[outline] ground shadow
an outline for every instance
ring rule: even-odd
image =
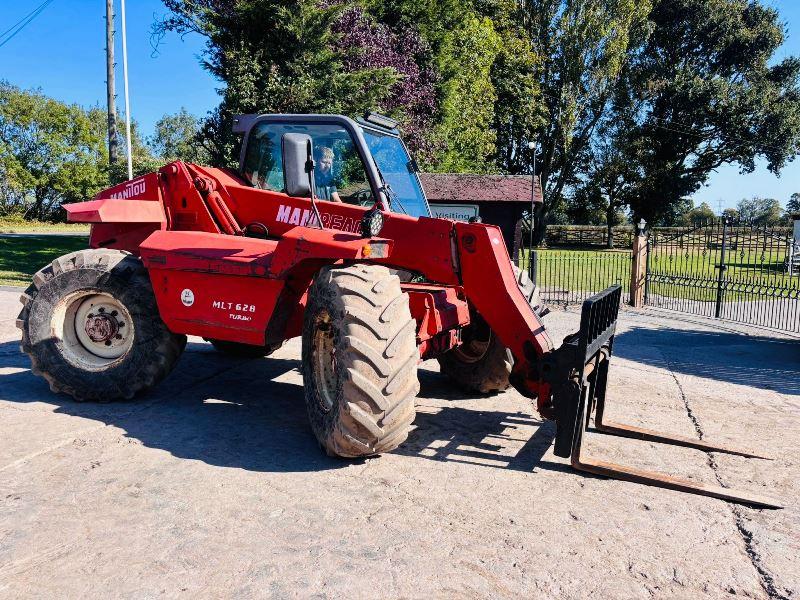
[[[415,427],[408,439],[395,453],[438,461],[464,462],[489,467],[531,472],[538,468],[561,471],[569,470],[569,465],[544,461],[543,457],[552,445],[555,435],[555,424],[530,415],[533,405],[527,400],[521,408],[531,410],[515,412],[477,410],[459,406],[459,401],[475,400],[476,394],[459,389],[448,377],[437,371],[422,368],[418,372],[421,388],[418,398],[422,401],[418,408]],[[424,399],[442,399],[452,401],[448,405],[432,408],[424,404]],[[509,450],[521,444],[515,452]]]
[[[570,471],[569,465],[542,460],[552,445],[555,435],[555,425],[551,422],[541,421],[520,413],[511,413],[500,411],[476,411],[454,406],[446,406],[434,411],[418,410],[415,422],[416,427],[405,444],[398,448],[394,453],[437,461],[466,463],[487,467],[534,473],[536,469]],[[518,430],[535,427],[533,436]],[[521,442],[522,446],[509,452],[510,446],[518,446]]]
[[[18,341],[0,344],[0,367],[6,372],[0,378],[3,400],[22,404],[43,403],[56,406],[55,412],[99,421],[122,429],[127,437],[138,439],[146,446],[166,450],[176,457],[199,460],[213,465],[259,471],[310,471],[339,468],[353,463],[328,457],[319,447],[309,427],[301,385],[285,381],[289,372],[299,367],[299,361],[279,358],[243,360],[220,355],[207,344],[190,344],[173,373],[152,391],[130,402],[80,403],[63,394],[53,394],[44,379],[32,375],[28,358],[20,353]]]
[[[214,351],[209,344],[190,343],[174,372],[150,393],[130,402],[80,403],[63,394],[52,394],[44,378],[32,376],[28,358],[20,352],[18,342],[0,343],[0,386],[2,399],[25,406],[25,411],[42,409],[34,403],[55,407],[54,412],[97,421],[119,428],[148,447],[162,449],[177,457],[202,461],[211,465],[267,472],[301,472],[341,468],[354,462],[327,457],[319,447],[309,426],[299,374],[300,360],[277,358],[244,360],[229,357]],[[457,461],[531,472],[536,466],[560,469],[566,465],[542,464],[541,459],[553,442],[554,428],[526,414],[476,410],[459,405],[459,401],[474,397],[458,390],[446,377],[435,371],[420,369],[420,405],[432,398],[452,400],[434,415],[421,405],[409,440],[394,453],[443,461]],[[529,439],[512,435],[515,429],[523,426]],[[498,452],[502,447],[520,448],[511,456]]]
[[[712,380],[774,390],[783,394],[800,394],[800,342],[772,337],[745,335],[740,333],[714,330],[663,328],[651,328],[635,326],[618,334],[615,340],[614,351],[616,356],[640,363]]]

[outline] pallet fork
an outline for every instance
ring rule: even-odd
[[[616,479],[712,497],[761,508],[783,508],[776,501],[764,496],[675,477],[658,472],[642,470],[581,455],[586,431],[699,449],[708,452],[718,452],[753,458],[768,459],[770,458],[739,449],[623,424],[604,421],[609,365],[612,353],[622,287],[616,285],[586,300],[583,305],[580,331],[567,338],[563,346],[557,350],[545,373],[553,383],[560,382],[554,389],[554,403],[557,428],[554,453],[559,457],[570,458],[572,467],[577,470]],[[594,428],[590,429],[591,416],[594,415]]]

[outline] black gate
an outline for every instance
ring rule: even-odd
[[[649,233],[645,301],[647,305],[718,318],[792,332],[800,332],[800,259],[800,249],[795,246],[791,231],[784,227],[759,227],[750,225],[732,224],[725,219],[683,229],[656,229]]]
[[[584,300],[616,284],[622,287],[621,302],[628,302],[630,294],[631,252],[629,248],[618,250],[581,249],[569,248],[548,248],[522,252],[517,266],[528,271],[531,278],[538,286],[544,304],[564,306],[581,305]]]

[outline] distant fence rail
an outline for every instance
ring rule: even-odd
[[[520,268],[528,270],[538,286],[543,301],[547,304],[566,306],[578,303],[613,284],[620,284],[623,288],[622,302],[627,302],[630,296],[631,249],[615,250],[582,250],[540,249],[523,253],[520,260]]]
[[[620,284],[623,288],[622,300],[638,307],[646,305],[725,319],[784,331],[800,333],[800,242],[788,227],[759,227],[720,220],[682,228],[655,228],[645,234],[626,229],[613,232],[615,249],[602,249],[608,235],[605,227],[548,227],[547,247],[520,251],[519,266],[529,271],[545,303],[565,307],[576,304],[611,285]]]
[[[545,243],[547,247],[593,247],[604,248],[608,247],[608,229],[604,226],[569,226],[549,225],[546,230]],[[613,246],[621,248],[630,248],[636,232],[632,226],[612,227]]]
[[[606,226],[580,225],[547,225],[545,237],[545,246],[549,248],[566,247],[587,249],[588,248],[608,248],[608,230]],[[662,227],[652,228],[651,232],[665,238],[673,236],[686,246],[696,245],[710,247],[721,244],[721,232],[707,224],[688,227]],[[783,239],[792,238],[792,228],[780,226],[770,227],[756,227],[749,225],[729,226],[729,231],[739,242],[748,244],[747,248],[768,245],[768,238]],[[613,248],[631,248],[636,232],[632,225],[612,227]],[[761,231],[759,235],[753,236],[753,230]],[[687,230],[692,230],[696,233],[686,235]]]
[[[784,227],[761,227],[733,224],[726,221],[714,221],[672,232],[657,230],[650,233],[648,244],[645,297],[647,305],[794,332],[800,332],[800,274],[794,262],[798,246],[790,230]]]

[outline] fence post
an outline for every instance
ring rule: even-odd
[[[645,222],[643,218],[638,225],[636,236],[633,239],[631,254],[630,305],[636,308],[640,308],[644,306],[645,287],[647,272],[647,259],[648,249],[647,238],[645,234]]]
[[[722,238],[720,258],[720,264],[715,267],[719,270],[717,285],[717,292],[715,306],[715,317],[720,319],[723,300],[725,277],[726,277],[725,272],[727,268],[726,261],[727,237],[728,218],[723,217],[722,222]]]

